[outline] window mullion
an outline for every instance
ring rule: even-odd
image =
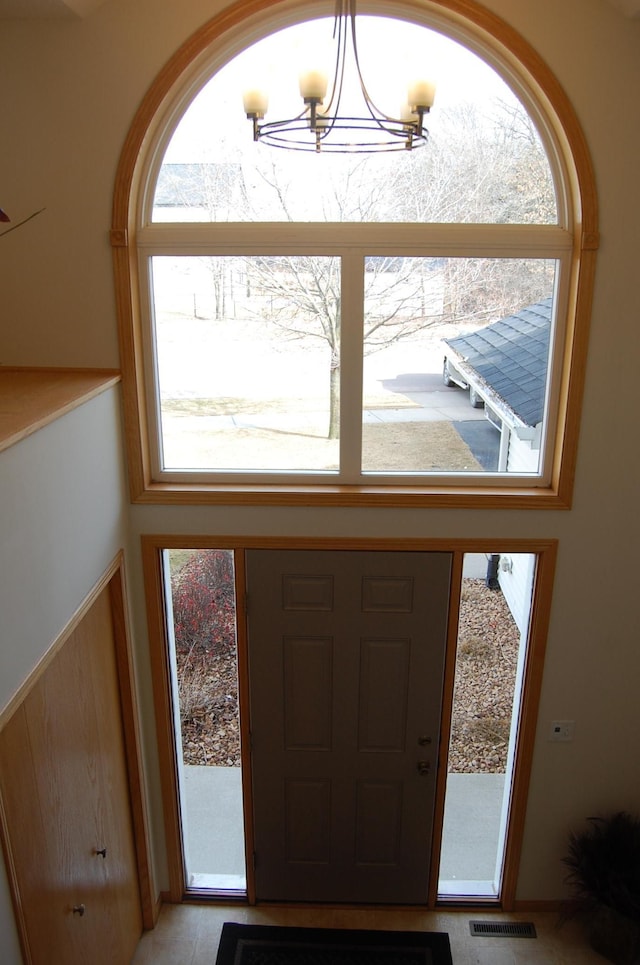
[[[337,246],[354,250],[365,244],[371,254],[393,250],[402,255],[475,257],[480,251],[485,257],[557,257],[572,248],[572,234],[558,225],[442,223],[432,224],[378,223],[259,223],[172,222],[151,224],[138,229],[136,239],[138,246],[160,254],[171,254],[178,248],[186,254],[273,253],[293,255],[303,247],[308,253],[331,254]]]
[[[340,480],[350,484],[361,479],[363,363],[364,297],[364,254],[352,250],[342,255],[341,287],[340,376]]]
[[[145,380],[147,416],[151,430],[149,434],[149,461],[152,477],[157,479],[164,467],[164,462],[162,450],[163,438],[160,402],[161,395],[157,356],[155,304],[153,293],[153,256],[145,257],[141,255],[138,260],[138,267],[140,283],[140,294],[142,311],[150,318],[151,326],[143,328],[142,335],[144,347]]]

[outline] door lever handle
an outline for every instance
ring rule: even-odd
[[[430,772],[431,766],[430,762],[422,760],[417,763],[417,767],[418,773],[422,776],[427,776]]]

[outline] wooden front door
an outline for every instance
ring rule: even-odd
[[[28,962],[38,965],[129,965],[142,930],[141,910],[127,778],[110,600],[108,586],[99,596],[0,732],[0,783],[6,839],[17,888]]]
[[[427,899],[450,580],[450,553],[396,552],[252,550],[247,552],[247,591],[256,892],[258,900],[424,903]]]

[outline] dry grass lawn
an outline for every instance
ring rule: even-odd
[[[330,471],[337,468],[338,443],[295,427],[280,429],[253,427],[218,428],[219,421],[197,416],[170,418],[165,421],[164,445],[165,463],[168,468],[174,467],[282,470],[307,470]],[[367,424],[363,427],[363,464],[365,471],[474,471],[482,468],[450,422],[395,422]]]

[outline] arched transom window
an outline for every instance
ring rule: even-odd
[[[576,253],[583,244],[584,201],[569,138],[580,139],[571,117],[569,137],[540,84],[477,24],[450,21],[416,5],[394,5],[395,16],[362,12],[358,16],[359,59],[372,99],[399,110],[407,72],[427,65],[438,86],[425,147],[376,154],[287,151],[256,142],[242,108],[242,90],[257,74],[270,89],[269,116],[288,117],[300,112],[297,71],[333,28],[331,16],[266,14],[260,22],[243,18],[240,4],[232,28],[214,30],[190,64],[177,59],[176,80],[156,96],[158,108],[126,176],[130,183],[119,222],[116,196],[114,240],[118,283],[131,291],[122,319],[134,336],[124,342],[125,387],[132,402],[134,494],[159,499],[169,489],[185,498],[357,502],[497,501],[500,505],[568,505],[575,439],[568,435],[568,413],[579,406],[579,388],[568,377],[585,348],[580,326],[580,294],[586,284]]]

